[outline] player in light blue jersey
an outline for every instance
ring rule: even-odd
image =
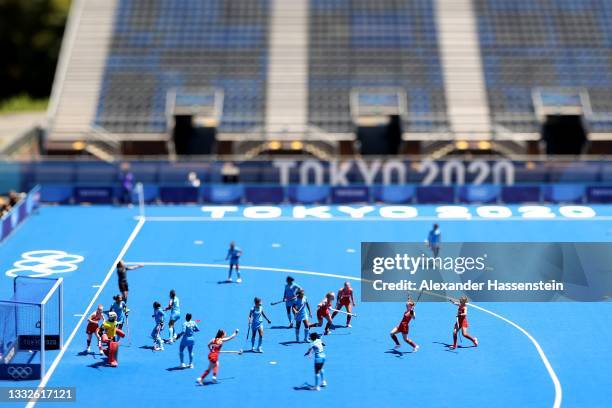
[[[163,310],[170,311],[170,314],[168,326],[168,331],[169,335],[168,342],[173,343],[176,338],[175,336],[174,329],[175,322],[179,320],[181,316],[180,309],[180,301],[174,290],[173,288],[169,293],[170,300],[167,307]]]
[[[164,351],[163,341],[161,337],[161,332],[164,326],[165,316],[160,303],[156,301],[153,304],[153,317],[155,321],[155,326],[151,333],[154,343],[153,348],[154,351]]]
[[[434,257],[438,257],[441,241],[441,233],[438,224],[433,224],[433,228],[428,235],[427,244],[429,248],[432,252]]]
[[[299,342],[299,333],[300,327],[303,322],[304,325],[304,342],[306,342],[308,338],[309,330],[309,317],[312,318],[311,308],[305,295],[305,291],[301,289],[297,292],[297,297],[293,306],[292,306],[295,317],[296,326],[295,327],[296,342]],[[308,314],[305,313],[308,311]]]
[[[293,328],[292,308],[297,298],[297,294],[301,287],[294,283],[294,278],[289,275],[286,279],[286,284],[284,290],[283,299],[285,303],[286,309],[287,317],[289,321],[289,328]]]
[[[113,297],[114,303],[110,307],[108,312],[115,312],[117,315],[117,328],[122,329],[125,322],[126,317],[127,309],[126,303],[125,303],[121,294],[117,294],[117,295]]]
[[[239,259],[242,255],[242,250],[236,246],[234,241],[232,241],[229,248],[225,259],[230,261],[229,268],[228,277],[227,281],[230,282],[232,281],[232,273],[235,266],[237,277],[236,283],[241,283],[242,281],[239,268]]]
[[[314,358],[315,384],[313,390],[319,391],[321,387],[327,386],[324,376],[324,371],[323,367],[326,360],[326,355],[324,349],[325,345],[322,341],[319,334],[315,333],[311,333],[309,337],[312,344],[311,346],[305,354],[305,356],[309,356],[312,353],[314,353]]]
[[[256,297],[254,300],[254,307],[251,308],[249,314],[249,324],[251,331],[252,336],[251,341],[252,346],[251,351],[261,353],[263,352],[262,345],[264,331],[263,322],[264,318],[270,325],[271,322],[265,314],[263,309],[262,302],[260,298]],[[258,346],[255,350],[255,339],[257,334],[259,334]]]
[[[192,321],[192,315],[188,312],[185,317],[185,321],[183,324],[183,330],[177,337],[181,338],[179,353],[180,359],[180,364],[181,368],[187,367],[184,361],[184,351],[186,347],[189,354],[189,363],[188,367],[193,369],[193,359],[194,355],[193,350],[195,342],[194,334],[199,331],[199,329],[196,322]]]

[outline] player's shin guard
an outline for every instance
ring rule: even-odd
[[[309,331],[308,325],[305,325],[304,328],[304,341],[308,341]]]
[[[453,347],[456,347],[457,345],[457,333],[454,333],[453,336]]]
[[[200,378],[203,380],[206,378],[209,373],[209,372],[208,368],[201,376]]]
[[[394,334],[392,334],[390,335],[394,343],[398,346],[400,346],[400,342],[398,340],[396,335]]]
[[[346,324],[348,327],[350,324],[352,315],[351,317],[351,315],[347,315]]]

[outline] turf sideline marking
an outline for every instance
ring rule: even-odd
[[[284,216],[273,218],[253,218],[230,216],[232,217],[215,218],[200,216],[147,216],[146,220],[150,222],[270,222],[274,221],[293,222],[342,222],[346,221],[353,222],[379,222],[383,221],[392,222],[423,221],[431,222],[434,221],[442,222],[475,221],[479,222],[506,221],[531,221],[544,222],[559,221],[563,222],[594,221],[612,221],[612,216],[576,217],[575,218],[558,216],[551,218],[529,218],[518,216],[513,216],[502,218],[487,218],[481,217],[459,218],[460,217],[449,218],[434,216],[421,216],[410,218],[389,218],[374,216],[359,218],[346,217],[320,218],[313,217],[297,218]],[[134,217],[135,220],[141,217]]]
[[[99,287],[68,338],[65,342],[63,347],[45,374],[38,386],[39,387],[45,387],[58,365],[63,356],[77,333],[79,328],[83,322],[107,283],[115,270],[117,262],[122,259],[141,229],[145,222],[145,218],[141,217],[113,263]],[[26,408],[33,408],[38,401],[35,397],[27,403]]]
[[[562,388],[559,380],[553,368],[539,343],[529,332],[511,320],[487,309],[483,307],[470,302],[471,306],[477,309],[501,320],[509,324],[518,330],[527,337],[536,349],[553,383],[555,391],[555,396],[553,408],[560,408],[562,399]],[[349,276],[310,271],[281,268],[246,266],[241,265],[240,270],[255,270],[298,274],[337,278],[362,282],[362,278]],[[190,267],[215,268],[227,268],[226,264],[185,263],[172,262],[129,262],[129,264],[141,264],[147,266],[167,266]],[[443,296],[448,299],[452,299],[445,296]]]

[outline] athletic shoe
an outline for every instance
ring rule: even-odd
[[[181,363],[180,366],[182,368],[186,368],[186,364],[185,363]]]
[[[226,280],[228,282],[232,282],[232,278],[231,277]]]
[[[414,353],[418,352],[418,351],[420,347],[417,345],[416,345],[413,350]]]
[[[256,352],[256,350],[254,346],[251,348],[251,352]]]
[[[196,382],[200,385],[203,385],[203,379],[201,377],[197,377],[199,378],[196,378]]]
[[[346,326],[347,328],[351,328],[353,326],[351,324],[347,324]]]
[[[293,322],[290,322],[289,327],[289,328],[293,328]]]
[[[258,353],[263,353],[263,351],[262,347],[258,347],[257,350]]]
[[[320,387],[318,386],[314,386],[310,388],[312,389],[310,390],[316,391],[320,391]]]
[[[191,362],[188,366],[188,368],[193,369],[194,368],[194,364],[192,363]]]
[[[449,350],[450,348],[452,350],[457,348],[457,346],[456,345],[453,345],[449,346]]]
[[[327,383],[324,379],[321,384],[321,387],[326,387],[327,385]]]
[[[401,348],[401,345],[398,344],[396,345],[392,348],[396,349],[396,350]]]
[[[242,281],[241,277],[240,279],[239,277],[236,281],[237,283],[241,283]]]
[[[476,338],[474,338],[474,346],[477,347],[478,345],[478,339]]]
[[[212,381],[213,383],[217,383],[218,382],[216,376],[212,376]]]
[[[86,353],[88,353],[90,352],[90,346],[87,346],[86,351],[85,349]]]

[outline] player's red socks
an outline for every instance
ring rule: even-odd
[[[213,375],[216,376],[217,376],[218,371],[218,367],[215,366],[213,369]]]
[[[346,324],[348,326],[350,325],[351,319],[351,315],[347,315]]]
[[[209,370],[206,370],[202,375],[202,376],[200,377],[203,381],[205,377],[209,374]]]

